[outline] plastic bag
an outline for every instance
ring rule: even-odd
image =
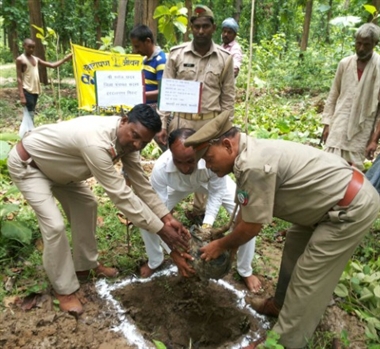
[[[23,137],[25,133],[33,129],[34,129],[34,125],[33,120],[34,112],[32,112],[28,111],[26,107],[24,107],[23,112],[23,119],[21,125],[20,124],[19,137],[21,138]]]

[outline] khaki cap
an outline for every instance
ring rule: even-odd
[[[233,116],[233,110],[229,110],[223,112],[202,127],[195,133],[191,136],[186,139],[184,143],[185,146],[192,146],[197,152],[197,158],[200,159],[206,152],[211,141],[218,139],[232,128],[234,127],[230,120]]]
[[[203,17],[209,17],[213,19],[214,19],[214,15],[210,8],[204,5],[197,5],[194,10],[194,12],[190,19],[190,22],[193,22],[196,18]]]

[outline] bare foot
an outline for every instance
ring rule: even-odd
[[[249,291],[255,293],[259,293],[262,289],[262,285],[260,281],[256,276],[252,275],[251,275],[247,277],[242,277],[243,280],[247,287]]]
[[[151,276],[158,270],[160,266],[154,269],[151,269],[148,265],[148,263],[146,263],[140,267],[140,276],[143,278],[147,278]]]

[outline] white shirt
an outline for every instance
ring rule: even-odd
[[[183,174],[178,170],[174,164],[171,151],[169,150],[162,154],[155,164],[151,176],[151,182],[152,186],[166,206],[168,202],[168,196],[171,191],[194,193],[196,192],[208,194],[205,216],[203,222],[212,225],[217,215],[227,188],[227,181],[226,177],[220,178],[210,170],[206,168],[205,160],[201,159],[197,164],[197,168],[192,174],[188,175]]]

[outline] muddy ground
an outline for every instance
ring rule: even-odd
[[[250,300],[254,297],[266,297],[274,294],[275,280],[272,276],[279,265],[282,243],[263,241],[257,252],[260,256],[258,263],[259,276],[265,291],[260,295],[254,295],[246,292],[243,283],[237,278],[234,269],[223,279],[237,290],[245,292],[240,302],[245,301],[247,306],[238,310],[236,294],[212,282],[207,284],[187,282],[177,276],[161,276],[144,283],[132,283],[123,287],[118,286],[111,294],[120,307],[119,310],[105,297],[95,279],[83,284],[77,294],[85,306],[85,313],[78,318],[60,312],[49,291],[27,302],[16,297],[7,298],[1,309],[0,318],[0,347],[7,349],[21,348],[25,349],[50,348],[60,349],[77,348],[121,349],[152,348],[151,340],[159,340],[165,343],[168,349],[180,349],[189,348],[190,337],[193,349],[242,348],[241,339],[246,335],[253,337],[263,333],[263,320],[257,319],[248,311]],[[364,349],[364,328],[356,317],[348,315],[333,304],[328,308],[319,330],[341,332],[344,328],[348,333],[351,348]],[[127,322],[133,324],[135,320],[139,325],[139,334],[149,343],[140,345],[132,337],[121,330],[122,325]],[[104,284],[114,286],[123,281],[119,279]],[[275,322],[266,317],[271,327]],[[171,262],[167,260],[166,267]],[[333,347],[326,345],[327,349]]]
[[[244,296],[240,298],[240,304],[243,300],[247,303],[241,310],[237,306],[236,295],[229,290],[213,283],[205,284],[185,282],[177,276],[162,276],[145,283],[135,283],[120,287],[111,292],[113,302],[102,294],[100,285],[94,279],[82,285],[77,295],[85,305],[85,313],[79,318],[60,312],[50,290],[26,299],[21,299],[16,296],[6,297],[0,307],[0,347],[6,349],[46,349],[50,348],[59,349],[81,348],[102,349],[139,349],[139,344],[132,344],[133,336],[122,330],[124,323],[135,320],[140,328],[137,332],[147,341],[140,348],[154,347],[150,341],[157,340],[164,342],[168,349],[176,349],[189,348],[190,339],[192,349],[242,348],[240,338],[247,336],[255,336],[263,334],[263,321],[253,316],[249,309],[250,300],[254,297],[267,297],[273,295],[280,261],[283,243],[264,239],[257,247],[257,270],[265,292],[260,295],[246,293],[244,285],[233,269],[224,279],[237,290],[244,291]],[[364,328],[357,318],[346,314],[333,303],[327,310],[319,327],[320,331],[332,331],[339,334],[343,329],[347,331],[350,341],[350,348],[365,349]],[[18,110],[17,101],[18,97],[16,88],[0,89],[0,99],[6,99],[13,102],[14,108]],[[117,279],[103,285],[122,285],[125,280]],[[13,120],[5,128],[17,128]],[[3,279],[1,287],[5,287],[7,280]],[[270,327],[274,324],[273,320],[269,320]],[[133,274],[129,279],[136,279]],[[166,268],[171,264],[167,261]],[[326,345],[326,349],[332,346]]]

